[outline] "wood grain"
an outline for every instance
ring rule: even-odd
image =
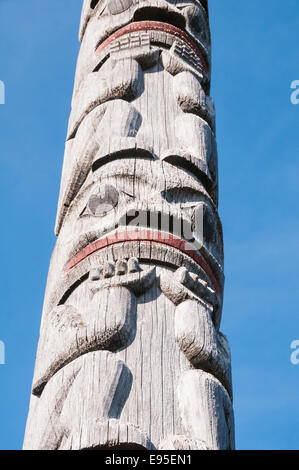
[[[230,351],[227,339],[220,331],[224,281],[222,228],[218,212],[218,178],[214,104],[210,94],[210,37],[207,2],[192,0],[185,4],[160,0],[84,0],[79,35],[81,43],[66,143],[56,223],[57,241],[50,264],[24,445],[24,449],[59,450],[102,449],[160,449],[177,450],[234,449],[234,436]]]

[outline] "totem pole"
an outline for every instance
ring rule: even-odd
[[[210,37],[207,0],[84,0],[80,29],[80,48],[63,167],[56,225],[57,241],[50,264],[24,449],[167,449],[234,449],[230,349],[226,338],[220,331],[224,276],[222,231],[217,209],[217,158],[214,105],[209,95],[210,81]]]

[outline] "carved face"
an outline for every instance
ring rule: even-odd
[[[210,36],[206,1],[200,2],[196,0],[178,1],[170,1],[160,0],[156,1],[154,6],[150,1],[124,0],[112,0],[93,2],[86,0],[82,15],[80,31],[80,37],[84,47],[79,56],[79,62],[82,75],[76,78],[78,88],[84,74],[92,71],[99,70],[108,59],[119,50],[123,51],[127,48],[135,47],[139,45],[149,46],[158,50],[168,52],[173,56],[185,62],[195,71],[202,70],[205,86],[209,87]]]
[[[210,66],[210,38],[206,0],[84,0],[80,31],[81,46],[67,138],[56,226],[58,238],[51,260],[33,386],[34,399],[28,434],[36,434],[35,448],[70,449],[130,448],[135,449],[227,449],[233,447],[232,426],[230,354],[227,341],[220,332],[223,279],[222,229],[217,210],[217,156],[214,106],[209,94]]]
[[[78,271],[78,276],[84,275],[93,259],[101,255],[126,257],[124,252],[133,250],[133,257],[144,247],[143,259],[163,264],[166,256],[169,265],[175,269],[184,264],[200,272],[218,293],[222,290],[223,273],[222,232],[216,208],[217,200],[217,152],[214,131],[214,105],[208,94],[210,41],[206,4],[195,0],[175,2],[160,0],[156,2],[129,0],[100,1],[96,2],[85,1],[81,25],[82,44],[77,68],[76,81],[69,127],[57,222],[58,243],[54,255],[56,269],[69,276]]]

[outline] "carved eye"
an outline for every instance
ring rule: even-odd
[[[111,14],[114,15],[121,13],[125,11],[130,8],[133,2],[133,0],[110,0],[108,4],[108,9]]]
[[[101,217],[105,215],[115,207],[118,203],[119,198],[119,194],[117,190],[113,186],[109,185],[105,185],[104,187],[100,188],[98,193],[91,196],[88,202],[87,207],[92,215]]]

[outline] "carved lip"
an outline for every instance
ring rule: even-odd
[[[221,290],[217,280],[210,266],[197,250],[193,248],[191,244],[180,238],[170,233],[162,232],[157,230],[145,229],[125,230],[119,231],[101,238],[89,244],[76,254],[68,263],[65,268],[66,275],[73,268],[86,258],[103,249],[116,244],[135,241],[160,245],[169,246],[183,253],[188,256],[200,266],[205,271],[217,293],[220,293]]]
[[[208,74],[208,66],[201,50],[200,49],[190,36],[190,35],[183,30],[171,24],[163,22],[157,21],[140,21],[138,22],[133,22],[119,29],[112,34],[102,42],[98,46],[96,50],[96,55],[98,55],[110,44],[115,40],[126,34],[127,34],[139,31],[147,32],[148,31],[160,31],[174,36],[187,44],[201,60],[205,73]]]

